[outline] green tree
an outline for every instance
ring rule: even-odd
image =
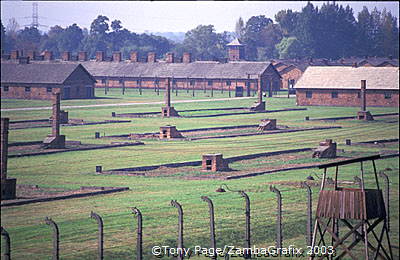
[[[17,46],[15,46],[19,49],[28,50],[33,50],[37,51],[39,48],[40,43],[41,39],[41,35],[38,29],[34,27],[25,27],[24,29],[20,31],[17,35]]]
[[[264,43],[263,45],[261,38],[260,40],[262,30],[266,28],[268,24],[272,24],[274,22],[269,18],[268,18],[263,15],[258,15],[260,16],[252,16],[246,23],[244,35],[243,37],[243,41],[246,46],[245,45],[247,59],[252,60],[256,60],[258,57],[258,53],[257,48],[260,47],[265,47]]]
[[[298,12],[294,12],[290,9],[286,10],[282,10],[278,12],[275,16],[275,21],[281,26],[283,33],[285,36],[292,35],[297,25],[298,21],[299,14]]]
[[[245,27],[243,19],[240,16],[235,25],[235,37],[241,40],[243,39],[245,31]]]
[[[111,27],[114,32],[117,32],[121,30],[122,29],[121,22],[120,20],[115,20],[111,22]]]
[[[276,48],[279,54],[279,58],[282,59],[291,59],[303,57],[304,53],[303,48],[301,44],[296,37],[284,37],[281,41],[281,42],[276,45]]]
[[[193,57],[202,60],[213,60],[220,59],[226,56],[226,44],[229,43],[229,37],[227,32],[220,34],[216,33],[213,25],[200,25],[195,28],[189,31],[185,34],[185,38],[183,42],[183,49],[192,53]]]
[[[276,50],[275,45],[279,43],[282,40],[283,34],[282,30],[279,24],[277,24],[269,23],[260,33],[260,37],[259,35],[260,43],[260,47],[258,47],[258,58],[259,60],[263,60],[277,57],[278,53]]]
[[[43,35],[41,41],[40,45],[40,49],[41,51],[46,50],[52,51],[55,56],[59,56],[60,52],[59,46],[60,40],[64,32],[64,29],[60,26],[56,25],[56,26],[51,27],[49,31]]]
[[[318,13],[318,8],[314,8],[314,6],[309,2],[302,10],[299,14],[298,19],[297,27],[295,28],[293,33],[296,38],[301,42],[304,47],[305,55],[312,57],[314,56],[316,52],[315,50],[317,43],[318,34],[321,34],[322,32],[321,28],[319,28]]]
[[[63,31],[58,39],[58,47],[60,51],[78,51],[79,48],[83,39],[83,33],[81,28],[74,23],[75,24],[73,24],[69,26],[64,30]]]
[[[109,18],[105,16],[100,15],[91,23],[90,30],[90,34],[95,34],[102,35],[106,34],[107,31],[109,31],[109,26],[108,24]]]

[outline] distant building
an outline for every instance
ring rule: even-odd
[[[366,80],[366,86],[367,92],[366,96],[367,102],[367,106],[374,106],[399,107],[399,67],[363,67],[327,66],[323,67],[319,66],[309,66],[295,86],[296,92],[297,105],[302,106],[361,106],[361,98],[360,94],[361,80]]]
[[[20,62],[1,62],[1,98],[32,99],[47,100],[51,99],[53,92],[60,91],[62,99],[82,99],[94,97],[94,84],[96,81],[81,64],[51,63],[30,63],[28,58],[19,58]]]
[[[154,52],[148,53],[145,60],[139,58],[138,53],[134,51],[130,53],[129,60],[123,60],[121,52],[114,52],[112,57],[106,57],[105,53],[100,51],[96,52],[95,59],[89,60],[85,52],[79,52],[77,56],[72,56],[70,52],[63,52],[60,60],[54,60],[49,52],[44,53],[41,58],[30,63],[49,64],[82,64],[86,69],[96,80],[95,87],[122,88],[144,88],[161,89],[165,88],[167,78],[172,78],[172,89],[178,89],[191,90],[195,89],[208,90],[235,91],[237,96],[248,95],[252,92],[256,92],[260,83],[263,91],[271,93],[279,90],[281,77],[273,65],[269,62],[251,62],[242,60],[244,54],[241,50],[241,47],[235,46],[240,41],[235,41],[227,48],[236,50],[238,55],[231,55],[232,60],[226,62],[208,61],[193,61],[190,53],[184,53],[182,59],[176,59],[173,53],[166,53],[166,60],[157,60]],[[3,59],[3,63],[11,62],[9,60]]]
[[[351,58],[343,58],[338,60],[318,59],[314,59],[310,58],[306,59],[275,59],[271,60],[271,61],[282,77],[281,82],[281,89],[289,89],[293,88],[304,72],[309,66],[342,66],[365,67],[399,67],[399,62],[397,59],[389,58],[367,57],[363,58],[353,57]]]

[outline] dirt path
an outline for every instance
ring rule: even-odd
[[[74,105],[66,106],[61,106],[61,109],[81,108],[102,107],[115,107],[122,106],[143,105],[159,104],[163,104],[166,102],[162,101],[156,101],[152,102],[136,102],[138,103],[132,102],[126,103],[104,104],[84,105],[80,105],[72,106]],[[191,103],[200,102],[221,101],[235,100],[246,99],[254,99],[254,97],[237,97],[233,98],[227,98],[209,99],[189,100],[185,100],[171,101],[171,103]],[[4,112],[9,111],[20,111],[41,110],[50,110],[53,108],[49,106],[50,107],[36,107],[20,108],[16,108],[2,109],[0,110]]]

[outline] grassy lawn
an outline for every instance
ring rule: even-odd
[[[355,115],[359,108],[319,107],[307,107],[306,111],[291,111],[261,114],[235,115],[211,118],[132,118],[130,123],[62,127],[61,132],[67,136],[67,140],[79,140],[83,143],[110,143],[108,139],[94,139],[94,132],[109,135],[158,131],[160,126],[168,124],[176,125],[178,130],[198,128],[254,124],[265,118],[277,118],[277,124],[295,127],[330,126],[342,126],[335,129],[195,141],[168,141],[146,140],[144,146],[126,147],[100,150],[72,152],[39,156],[8,159],[8,175],[17,178],[18,184],[36,184],[41,187],[75,189],[81,186],[127,186],[131,189],[126,192],[83,198],[33,204],[1,209],[1,225],[7,229],[11,238],[13,259],[51,259],[51,241],[52,229],[43,221],[47,215],[59,224],[61,259],[95,259],[97,244],[97,224],[90,216],[90,211],[95,211],[104,218],[104,233],[105,259],[133,259],[136,252],[136,221],[129,208],[136,206],[143,212],[143,237],[145,259],[154,259],[150,252],[153,246],[176,246],[177,232],[177,210],[169,204],[173,198],[182,204],[184,212],[184,247],[209,246],[209,224],[208,205],[199,198],[205,195],[214,201],[215,213],[217,246],[230,245],[243,248],[245,235],[244,200],[236,193],[215,193],[216,189],[223,183],[227,183],[232,190],[245,190],[251,199],[252,246],[265,247],[275,245],[276,195],[268,190],[271,183],[281,190],[283,199],[283,245],[306,248],[306,189],[285,185],[285,182],[304,181],[307,176],[322,174],[318,169],[289,171],[229,181],[184,179],[184,172],[171,177],[119,176],[95,175],[95,165],[102,165],[104,170],[120,168],[199,160],[204,153],[222,153],[226,157],[298,148],[316,147],[320,141],[330,138],[338,143],[338,148],[350,153],[373,154],[383,150],[398,150],[398,145],[389,145],[385,147],[349,146],[344,145],[346,138],[356,142],[380,139],[399,138],[399,117],[379,118],[372,122],[350,120],[330,121],[304,121],[304,117],[319,118]],[[399,242],[399,158],[377,160],[377,168],[390,176],[391,244],[397,246]],[[129,90],[123,97],[118,90],[111,90],[106,97],[103,90],[98,90],[96,95],[104,99],[62,101],[62,105],[73,105],[163,101],[162,92],[158,97],[151,89],[139,97],[138,90]],[[111,112],[122,113],[160,111],[160,105],[145,105],[68,109],[70,117],[93,121],[116,119],[111,117]],[[255,99],[173,104],[177,110],[235,107],[249,107]],[[10,130],[9,142],[42,140],[50,132],[50,128]],[[12,111],[2,112],[2,117],[8,117],[12,120],[49,118],[50,110],[31,111]],[[296,108],[295,98],[267,98],[267,110]],[[42,101],[1,100],[2,108],[49,106],[50,102]],[[339,178],[343,180],[351,180],[360,173],[358,164],[341,167]],[[248,164],[232,163],[232,168],[243,169],[269,165],[260,158]],[[370,163],[365,163],[367,187],[374,187],[373,169]],[[398,112],[397,108],[369,108],[372,114]],[[171,99],[192,99],[191,94],[180,90],[177,98],[173,94]],[[312,162],[315,158],[291,161],[282,161],[281,164]],[[313,190],[314,210],[316,209],[319,187],[315,186]],[[199,90],[195,95],[196,99],[210,98]],[[215,91],[214,98],[228,97],[227,91],[222,94]],[[215,114],[219,111],[202,111],[201,114]],[[196,115],[201,112],[184,112],[187,116]],[[393,251],[397,260],[400,254],[398,248]],[[328,173],[331,177],[335,174],[333,169]],[[195,259],[207,259],[204,257],[191,257]]]

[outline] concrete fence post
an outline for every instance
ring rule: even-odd
[[[390,229],[390,212],[389,201],[390,203],[389,197],[390,199],[389,190],[389,177],[382,171],[380,171],[379,174],[379,176],[383,178],[385,183],[384,201],[385,205],[386,212],[387,230],[389,233]]]
[[[308,247],[309,246],[311,246],[313,234],[312,233],[313,227],[312,220],[313,222],[312,211],[312,192],[311,187],[306,183],[308,182],[303,182],[302,185],[307,191],[307,233],[306,238]]]
[[[183,210],[181,205],[175,200],[171,200],[171,205],[176,208],[178,209],[178,239],[177,244],[178,250],[180,247],[180,251],[179,254],[177,258],[179,260],[183,260],[184,257],[182,252],[184,248],[183,239]]]
[[[273,186],[270,186],[270,191],[274,192],[277,196],[277,218],[276,243],[276,247],[281,248],[282,246],[283,237],[282,234],[282,198],[281,193],[278,189]]]
[[[211,256],[211,259],[217,259],[217,256],[215,252],[216,248],[215,231],[215,224],[214,213],[214,209],[213,202],[206,196],[202,196],[201,199],[206,202],[207,202],[209,207],[210,227],[210,248],[213,248],[214,252],[214,255]]]
[[[5,241],[4,250],[4,260],[11,260],[11,246],[10,237],[7,231],[2,227],[1,228],[1,236],[3,236]]]
[[[247,194],[243,191],[239,191],[240,194],[245,200],[246,205],[245,210],[246,224],[246,228],[245,237],[246,243],[245,247],[250,248],[251,246],[251,232],[250,217],[251,219],[250,210],[250,200]],[[245,259],[250,259],[251,257],[251,256],[250,252],[247,252],[244,256]]]
[[[52,226],[53,230],[53,248],[52,259],[54,260],[58,260],[59,258],[59,229],[57,224],[50,218],[46,217],[45,220],[46,224]]]
[[[135,207],[132,208],[133,213],[137,218],[137,242],[136,253],[137,257],[135,258],[138,260],[142,260],[143,258],[142,234],[142,215],[139,209]]]
[[[92,211],[90,215],[91,218],[96,220],[98,225],[98,258],[99,260],[103,260],[104,258],[103,250],[104,246],[103,233],[103,221],[101,217],[96,213]]]

